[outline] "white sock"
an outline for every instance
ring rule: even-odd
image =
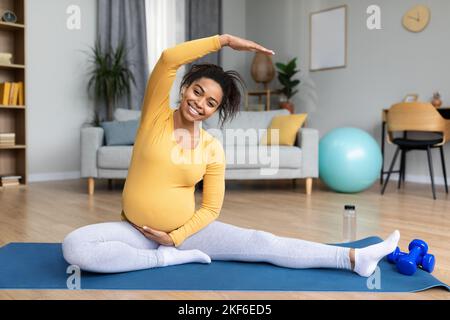
[[[201,251],[196,249],[192,250],[180,250],[172,246],[166,246],[160,245],[157,250],[158,260],[158,266],[161,267],[195,262],[202,263],[211,263],[211,260],[209,256]]]
[[[354,271],[361,276],[365,277],[369,277],[375,270],[377,266],[379,261],[384,257],[394,251],[397,246],[398,242],[400,238],[400,232],[396,229],[386,240],[380,243],[363,248],[359,249],[355,249],[355,264]]]

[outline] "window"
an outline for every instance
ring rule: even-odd
[[[185,41],[185,6],[184,1],[174,0],[146,0],[145,4],[146,10],[146,20],[147,44],[149,72],[151,73],[163,50],[174,46],[177,44]],[[185,69],[182,65],[179,69],[171,91],[170,100],[172,108],[178,99],[178,91]]]

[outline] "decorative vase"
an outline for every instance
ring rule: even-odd
[[[441,96],[440,96],[439,92],[435,92],[437,93],[434,93],[433,98],[431,102],[432,104],[435,108],[439,108],[442,104]]]
[[[271,57],[263,53],[257,52],[254,57],[252,62],[251,69],[251,74],[254,81],[258,83],[262,83],[266,84],[272,81],[275,76],[275,69]]]
[[[290,101],[289,100],[285,94],[280,94],[279,97],[279,107],[283,109],[287,109],[292,115],[294,112],[294,104]]]
[[[281,107],[279,108],[287,109],[292,115],[294,112],[294,104],[292,102],[288,101],[284,102],[280,102],[279,106]]]
[[[8,64],[8,65],[12,64],[12,56],[14,56],[10,53],[4,52],[0,52],[0,63],[3,64]]]

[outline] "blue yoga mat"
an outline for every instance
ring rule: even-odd
[[[364,292],[412,292],[425,290],[434,287],[442,287],[450,291],[450,287],[438,280],[430,274],[419,269],[414,276],[405,276],[398,273],[394,265],[389,264],[385,259],[380,262],[379,277],[363,278],[352,272],[344,270],[326,269],[296,269],[284,268],[265,263],[254,263],[227,261],[214,261],[210,264],[193,263],[124,273],[104,274],[81,272],[80,289],[115,290],[156,290],[187,291],[191,290],[244,291],[341,291]],[[71,274],[66,273],[68,265],[62,257],[61,243],[10,243],[0,249],[0,289],[67,289],[67,279]],[[351,243],[337,245],[341,246],[358,248],[377,243],[383,240],[377,237],[371,237]]]

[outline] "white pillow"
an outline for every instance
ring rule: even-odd
[[[122,108],[116,108],[115,112],[114,113],[114,120],[119,121],[126,121],[139,119],[141,114],[141,110],[133,110]]]

